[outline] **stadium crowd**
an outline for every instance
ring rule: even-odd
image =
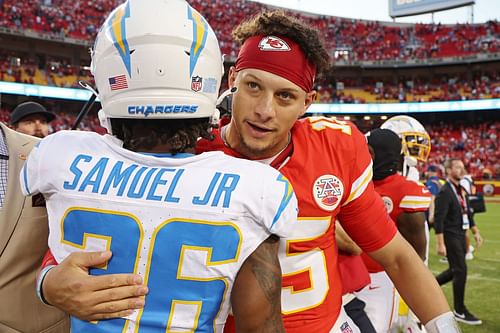
[[[90,71],[87,66],[76,66],[71,64],[70,60],[65,58],[52,56],[41,59],[37,59],[29,55],[21,53],[9,52],[0,50],[0,81],[45,85],[63,87],[79,87],[78,80],[92,81]]]
[[[399,24],[386,22],[368,21],[292,12],[324,33],[325,42],[330,51],[342,60],[355,61],[366,61],[424,59],[473,55],[481,53],[494,53],[500,51],[500,24],[494,20],[481,24],[460,24],[452,25],[430,24]],[[442,82],[430,82],[406,80],[398,82],[343,82],[343,89],[339,89],[329,80],[325,79],[318,88],[320,102],[362,103],[373,102],[414,102],[496,98],[500,96],[500,79],[497,72],[490,77],[467,79],[461,77]],[[3,0],[0,4],[0,26],[19,31],[31,30],[43,35],[67,37],[88,41],[92,40],[107,13],[118,4],[121,0],[99,0],[90,2],[53,0],[41,0],[26,2]],[[0,81],[18,82],[65,87],[78,87],[78,80],[92,81],[87,64],[75,65],[69,59],[50,56],[39,59],[30,54],[1,51],[0,56]],[[245,18],[262,11],[266,6],[255,2],[242,0],[232,1],[225,0],[209,1],[194,0],[189,2],[206,17],[218,36],[222,51],[230,61],[236,57],[237,47],[231,37],[231,29]],[[337,55],[336,50],[347,51]]]
[[[356,82],[352,79],[342,80],[340,90],[338,85],[326,82],[317,87],[319,94],[318,101],[324,103],[375,103],[388,102],[392,103],[403,102],[422,102],[468,100],[490,98],[500,98],[500,73],[489,73],[489,75],[483,75],[469,79],[460,76],[454,77],[448,77],[444,76],[426,81],[422,79],[410,80],[412,79],[401,79],[397,83],[378,81],[374,79],[364,80],[361,82]]]
[[[334,54],[334,50],[348,50],[348,61],[367,61],[421,59],[464,56],[482,53],[494,53],[500,51],[500,22],[492,21],[481,24],[460,24],[452,25],[430,24],[399,24],[383,22],[356,20],[337,17],[298,13],[292,13],[316,27],[324,34],[326,45]],[[47,0],[40,0],[25,2],[10,0],[2,0],[0,4],[0,26],[18,31],[31,30],[39,33],[92,41],[108,12],[122,1],[116,0],[79,1]],[[256,2],[241,0],[221,0],[213,1],[191,0],[191,5],[202,13],[208,20],[218,36],[223,53],[231,59],[235,59],[237,47],[231,37],[231,29],[238,24],[246,17],[259,13],[265,6]]]
[[[319,92],[317,101],[323,103],[339,102],[344,103],[403,102],[443,101],[458,100],[464,100],[500,97],[500,72],[486,74],[469,80],[462,76],[456,77],[444,77],[433,79],[428,82],[423,79],[401,79],[399,83],[386,82],[373,79],[365,79],[356,81],[352,79],[342,79],[342,89],[338,89],[336,85],[326,78],[316,87]],[[43,60],[33,58],[26,54],[0,51],[0,81],[14,82],[66,87],[79,87],[78,80],[93,82],[88,66],[71,66],[69,59],[53,56]]]
[[[472,175],[474,179],[498,179],[500,175],[500,147],[498,134],[500,130],[500,122],[486,122],[473,125],[458,125],[447,123],[442,123],[427,127],[431,139],[432,147],[428,163],[436,165],[443,165],[444,161],[451,158],[460,158],[464,163],[468,173]]]

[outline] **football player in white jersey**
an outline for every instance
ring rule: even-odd
[[[141,276],[149,291],[144,300],[144,308],[117,319],[90,322],[72,317],[72,332],[221,332],[231,305],[239,332],[284,332],[280,309],[281,272],[278,260],[278,237],[289,236],[293,231],[290,224],[297,219],[297,202],[291,185],[281,173],[266,165],[213,152],[193,155],[198,137],[208,138],[223,69],[222,58],[215,34],[202,16],[182,0],[151,0],[144,2],[129,0],[112,11],[99,33],[92,54],[92,68],[102,105],[100,119],[111,135],[101,136],[92,132],[62,131],[45,138],[30,155],[21,173],[24,195],[42,193],[46,199],[49,216],[49,247],[58,263],[74,252],[109,250],[114,256],[105,265],[91,269],[89,274],[97,276],[120,273],[135,273]],[[55,270],[46,274],[58,274]]]

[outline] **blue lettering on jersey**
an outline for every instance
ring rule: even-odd
[[[147,196],[146,199],[147,200],[161,201],[163,197],[154,194],[156,190],[159,185],[165,185],[167,182],[167,180],[161,178],[165,172],[173,170],[171,169],[160,169],[160,171],[156,174],[155,178],[154,178]]]
[[[175,193],[178,184],[185,170],[181,169],[140,166],[136,164],[125,165],[123,161],[111,161],[106,157],[96,158],[81,154],[76,156],[68,168],[73,179],[64,181],[63,188],[67,190],[75,190],[79,192],[85,192],[98,193],[102,195],[112,195],[134,199],[179,203],[181,199]],[[209,205],[213,207],[221,206],[225,208],[229,208],[231,201],[231,196],[239,181],[240,176],[236,174],[215,172],[203,196],[193,196],[192,205]]]
[[[134,199],[141,199],[177,203],[181,200],[174,194],[177,185],[185,169],[174,169],[140,166],[136,164],[124,165],[123,161],[110,162],[108,157],[102,157],[97,160],[91,156],[81,154],[76,156],[70,165],[69,170],[72,176],[72,180],[65,180],[62,187],[67,190],[76,190],[79,192],[86,192],[99,193],[103,195],[115,195],[121,197],[125,196]],[[170,181],[162,177],[167,173],[172,173],[173,177]]]
[[[133,198],[138,199],[143,197],[146,186],[147,186],[153,172],[157,170],[156,168],[150,169],[141,183],[141,185],[139,191],[135,192],[134,192],[136,189],[142,175],[148,168],[149,167],[144,166],[139,169],[139,171],[135,174],[127,194],[128,199],[129,198]]]
[[[122,196],[126,186],[132,173],[139,166],[135,164],[128,167],[122,172],[123,161],[118,161],[113,167],[111,171],[101,192],[101,194],[107,194],[111,185],[115,188],[119,186],[120,187],[117,193],[118,196]]]
[[[238,182],[241,176],[234,174],[224,174],[221,181],[219,182],[221,176],[221,172],[217,172],[212,179],[208,188],[204,195],[203,199],[198,196],[193,197],[192,203],[196,205],[207,205],[213,196],[211,206],[214,207],[218,206],[221,198],[224,194],[223,208],[228,208],[230,204],[231,194],[235,189]],[[216,191],[215,189],[217,184],[218,184]]]
[[[205,194],[205,197],[202,199],[198,196],[193,197],[192,203],[196,205],[207,205],[215,187],[220,177],[221,173],[217,172],[214,176],[211,181],[208,189]]]
[[[98,193],[100,184],[106,167],[109,160],[109,158],[101,158],[91,170],[85,178],[81,185],[79,189],[80,192],[84,192],[87,186],[92,186],[92,193]]]
[[[89,162],[93,159],[92,158],[91,156],[81,154],[76,156],[76,157],[73,161],[69,169],[71,173],[73,173],[75,176],[72,183],[71,184],[67,181],[66,180],[63,184],[63,189],[73,190],[75,189],[82,175],[82,171],[77,167],[77,164],[81,161]]]
[[[178,169],[180,170],[176,170],[176,173],[172,181],[172,183],[170,187],[169,188],[164,201],[168,202],[177,203],[179,202],[180,198],[176,197],[173,196],[174,191],[177,186],[177,184],[184,171],[184,169]]]

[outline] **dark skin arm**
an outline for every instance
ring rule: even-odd
[[[237,333],[278,333],[285,332],[281,315],[281,285],[282,279],[280,265],[278,259],[278,247],[279,241],[277,237],[271,236],[265,241],[249,256],[240,269],[233,286],[231,298],[232,307]]]
[[[410,244],[415,250],[422,260],[425,260],[426,251],[425,222],[426,220],[425,213],[421,212],[416,212],[412,213],[402,213],[398,216],[397,221],[397,225],[398,229],[401,234]]]

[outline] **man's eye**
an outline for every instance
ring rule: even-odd
[[[279,92],[279,97],[284,100],[287,100],[292,99],[293,96],[291,96],[293,95],[287,92],[281,92],[280,94]]]
[[[259,87],[257,83],[253,82],[248,82],[248,84],[247,84],[249,88],[253,89],[257,89]]]

